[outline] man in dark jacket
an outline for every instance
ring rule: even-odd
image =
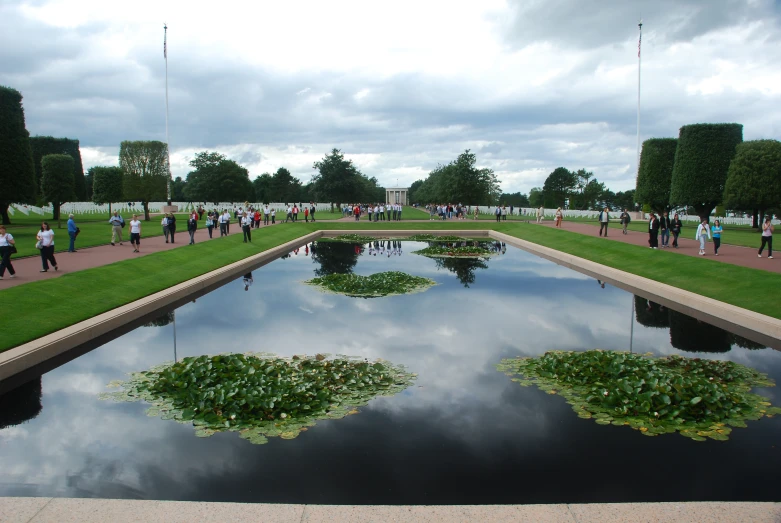
[[[174,214],[175,213],[169,213],[168,218],[168,226],[170,234],[171,242],[172,244],[175,243],[174,238],[176,230],[176,218]]]
[[[190,216],[187,222],[187,228],[190,238],[189,244],[192,245],[194,244],[194,235],[197,229],[198,215],[195,211]],[[170,230],[170,225],[169,228]]]
[[[662,216],[659,219],[661,234],[662,247],[665,248],[669,247],[669,242],[671,223],[668,212],[664,212]]]
[[[653,212],[651,212],[649,222],[649,244],[650,248],[654,249],[658,249],[658,237],[660,225],[658,219]]]

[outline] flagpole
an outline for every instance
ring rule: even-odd
[[[637,129],[636,172],[636,178],[639,174],[640,158],[641,152],[640,129],[640,106],[641,84],[641,51],[642,29],[642,19],[638,24],[639,31],[638,52],[638,72],[637,95]]]
[[[170,158],[169,122],[168,82],[167,51],[167,24],[164,22],[164,48],[165,70],[165,101],[166,105],[165,124],[166,138],[167,152],[168,168],[167,193],[167,202],[169,206],[172,204],[171,185]]]

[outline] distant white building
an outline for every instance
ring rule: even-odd
[[[395,187],[393,188],[386,188],[386,203],[390,204],[394,204],[399,203],[403,205],[409,205],[409,187]]]

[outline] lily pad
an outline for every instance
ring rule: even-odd
[[[292,359],[248,353],[192,357],[154,367],[148,371],[131,374],[130,379],[120,384],[122,390],[100,394],[101,399],[120,401],[145,401],[151,404],[146,415],[194,424],[196,437],[208,437],[218,432],[238,431],[241,437],[255,444],[267,443],[269,437],[292,439],[321,419],[336,419],[360,412],[356,409],[379,396],[392,396],[410,386],[416,378],[402,367],[387,362],[341,357],[326,359],[322,355]]]
[[[592,350],[582,352],[552,351],[536,358],[504,359],[496,368],[523,383],[532,383],[544,392],[555,390],[568,401],[580,418],[593,419],[600,425],[627,425],[647,436],[677,432],[696,441],[704,441],[708,438],[725,442],[734,427],[746,427],[746,420],[756,420],[779,413],[781,409],[772,406],[767,398],[751,392],[752,388],[775,386],[774,382],[766,375],[734,362],[684,358],[677,356],[655,358],[649,354],[642,355],[613,351]]]
[[[480,246],[443,246],[433,245],[412,253],[432,258],[486,258],[497,254],[497,252]]]
[[[398,271],[390,271],[364,276],[353,274],[331,274],[309,280],[303,283],[316,286],[328,292],[342,294],[353,297],[371,298],[422,292],[435,285],[435,281],[428,278],[414,276]]]

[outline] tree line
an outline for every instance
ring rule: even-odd
[[[781,141],[765,139],[743,142],[743,125],[735,123],[720,124],[694,124],[681,127],[678,138],[652,138],[643,142],[636,187],[637,202],[642,203],[645,211],[664,212],[678,207],[691,208],[701,219],[708,220],[712,212],[722,216],[727,212],[750,213],[753,218],[753,226],[758,227],[764,213],[778,214],[781,209]]]
[[[312,165],[316,172],[309,183],[304,184],[283,166],[273,173],[264,173],[250,181],[248,169],[221,153],[210,151],[198,152],[190,162],[191,170],[183,180],[180,176],[171,181],[168,146],[164,142],[152,140],[122,141],[117,166],[94,166],[84,173],[78,139],[31,136],[26,128],[21,94],[13,88],[0,86],[0,154],[4,160],[0,165],[0,215],[4,224],[11,224],[8,209],[11,203],[44,204],[51,202],[54,209],[54,219],[59,219],[61,205],[69,201],[92,201],[99,204],[127,201],[140,202],[144,208],[145,219],[149,220],[148,202],[167,200],[170,183],[171,200],[195,202],[292,202],[315,201],[344,202],[377,202],[385,200],[385,190],[375,178],[364,174],[336,148]]]

